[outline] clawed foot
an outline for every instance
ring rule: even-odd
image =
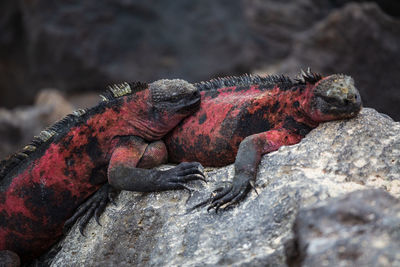
[[[184,184],[190,181],[199,180],[207,182],[205,178],[204,169],[200,163],[196,162],[183,162],[173,168],[164,171],[160,171],[157,181],[158,186],[159,190],[184,189],[188,190],[191,194],[192,190]]]
[[[114,199],[118,193],[118,191],[108,184],[105,184],[91,197],[84,203],[79,207],[72,217],[65,222],[64,227],[64,233],[80,218],[79,226],[79,230],[82,235],[85,236],[83,232],[86,226],[89,221],[94,215],[96,221],[100,226],[99,217],[103,212],[108,202],[115,204]]]
[[[220,187],[215,190],[212,197],[194,206],[191,210],[201,207],[207,204],[210,204],[207,210],[207,212],[214,208],[217,214],[223,205],[223,211],[234,205],[238,203],[246,197],[246,196],[252,187],[255,190],[254,184],[250,177],[243,175],[236,175],[232,183],[224,187]]]

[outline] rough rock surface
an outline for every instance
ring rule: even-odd
[[[81,236],[75,225],[59,246],[63,249],[53,258],[52,266],[216,266],[285,266],[292,256],[294,244],[293,224],[298,210],[337,196],[357,190],[371,188],[382,188],[400,198],[400,124],[372,109],[365,108],[356,119],[325,123],[309,133],[300,144],[282,148],[275,152],[263,157],[258,173],[257,186],[258,196],[254,191],[238,206],[233,209],[216,214],[203,209],[187,212],[188,207],[207,197],[217,186],[232,177],[233,166],[208,170],[207,176],[210,181],[207,185],[193,184],[198,190],[190,197],[186,191],[174,191],[144,194],[124,191],[119,195],[116,206],[110,205],[100,219],[102,226],[98,226],[93,219],[85,231],[86,237]]]
[[[397,90],[400,86],[400,31],[400,20],[385,14],[375,3],[365,3],[359,4],[351,3],[333,12],[323,20],[297,35],[292,52],[285,61],[281,62],[274,70],[279,73],[289,73],[293,75],[297,73],[300,66],[304,68],[309,66],[315,71],[327,74],[334,73],[345,73],[352,76],[355,80],[365,105],[373,107],[379,111],[389,115],[396,120],[400,120],[400,95]]]
[[[299,250],[299,257],[302,261],[302,266],[400,266],[400,211],[400,200],[381,189],[372,189],[353,192],[341,198],[318,203],[309,208],[300,210],[295,222],[295,237]]]

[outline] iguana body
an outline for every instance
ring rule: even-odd
[[[165,137],[170,162],[196,161],[206,166],[222,166],[233,163],[235,167],[235,175],[231,185],[225,188],[212,198],[210,208],[218,209],[223,205],[229,206],[241,200],[253,185],[256,175],[257,168],[262,155],[276,150],[283,145],[292,145],[298,143],[307,133],[321,122],[353,117],[361,110],[361,99],[351,77],[343,75],[334,75],[323,77],[308,71],[295,81],[283,76],[276,76],[262,77],[245,75],[240,77],[233,77],[221,78],[194,85],[201,91],[202,99],[200,110],[182,121],[172,132]]]
[[[184,118],[199,108],[200,97],[198,90],[190,84],[181,80],[161,80],[148,85],[140,83],[114,86],[103,96],[104,101],[95,107],[87,110],[81,110],[70,115],[50,128],[44,131],[19,153],[3,163],[0,179],[0,250],[9,250],[19,254],[23,263],[35,258],[45,251],[61,236],[64,223],[72,216],[77,207],[92,194],[108,181],[114,183],[124,178],[114,174],[106,174],[116,166],[126,166],[132,169],[143,167],[150,168],[166,162],[167,157],[165,145],[159,140]],[[155,182],[160,186],[157,188],[142,186],[144,191],[151,191],[184,188],[185,181],[203,178],[197,164],[187,164],[178,166],[169,172],[153,171],[156,175],[153,180],[148,180],[147,185]]]

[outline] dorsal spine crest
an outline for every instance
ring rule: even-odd
[[[130,85],[126,82],[122,82],[124,83],[110,85],[108,88],[113,93],[114,97],[119,97],[124,96],[130,94],[131,94],[132,91]]]
[[[35,138],[37,138],[44,142],[45,142],[55,135],[56,133],[55,131],[51,130],[43,130],[43,132],[42,130],[38,136],[35,136]]]
[[[194,84],[197,88],[202,91],[213,90],[218,89],[224,87],[238,86],[261,85],[267,85],[282,84],[283,87],[290,87],[294,84],[289,77],[282,75],[269,75],[264,77],[257,75],[247,74],[239,76],[230,76],[212,79],[208,81],[205,81]]]
[[[114,84],[110,85],[106,88],[109,90],[107,91],[111,93],[111,97],[107,92],[105,93],[100,95],[100,97],[103,99],[101,100],[106,102],[116,98],[128,95],[130,95],[132,92],[131,86],[126,82],[124,82],[119,84]]]
[[[304,71],[302,68],[300,72],[297,76],[296,75],[295,81],[299,84],[313,83],[315,83],[322,79],[322,75],[318,73],[315,73],[311,71],[310,66],[309,68],[308,66],[307,71]]]
[[[73,110],[72,114],[79,117],[80,116],[81,116],[86,113],[87,110],[85,109],[78,109],[74,111]]]
[[[294,80],[294,81],[287,76],[283,75],[272,75],[262,76],[250,74],[246,74],[239,76],[229,76],[212,79],[208,81],[204,81],[193,84],[202,91],[213,90],[218,89],[223,87],[240,86],[261,85],[268,86],[279,85],[283,89],[287,89],[292,87],[296,85],[310,83],[315,83],[322,79],[322,75],[312,72],[309,67],[306,71],[301,70],[301,72]]]
[[[147,88],[147,83],[139,82],[127,83],[129,82],[124,82],[122,83],[109,85],[106,91],[101,94],[100,95],[101,98],[103,102],[108,102],[118,98],[121,97],[130,95]]]

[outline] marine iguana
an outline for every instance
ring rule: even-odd
[[[206,166],[223,166],[234,163],[234,178],[230,185],[218,189],[210,200],[199,203],[195,208],[210,202],[209,210],[213,208],[217,211],[222,207],[227,208],[243,199],[254,185],[256,177],[256,172],[262,155],[277,150],[282,146],[296,144],[312,129],[322,122],[355,117],[362,108],[361,98],[352,78],[342,74],[336,74],[324,77],[319,74],[313,73],[308,69],[293,80],[285,76],[272,76],[262,77],[250,75],[235,77],[218,78],[207,82],[201,82],[194,85],[201,91],[202,98],[200,110],[185,119],[164,138],[168,151],[169,162],[196,161]]]
[[[151,168],[167,162],[166,144],[159,140],[183,119],[198,109],[200,104],[200,94],[197,88],[183,80],[161,80],[148,84],[139,82],[130,84],[126,83],[112,86],[102,95],[103,101],[93,108],[74,112],[44,131],[20,151],[0,164],[0,260],[9,260],[9,264],[19,265],[17,253],[24,264],[44,252],[60,238],[64,224],[72,216],[73,220],[81,210],[73,215],[75,210],[92,194],[98,190],[107,195],[109,186],[103,186],[106,182],[121,189],[130,190],[121,185],[123,172],[116,173],[114,169],[128,168],[130,170],[138,169],[137,176],[142,180],[141,187],[135,187],[134,191],[156,191],[185,188],[185,183],[191,180],[204,180],[204,176],[198,163],[183,163],[167,171],[153,170],[151,176],[140,177],[140,168]],[[107,203],[101,199],[97,206],[91,206],[83,221],[86,222],[94,213],[98,217]]]

